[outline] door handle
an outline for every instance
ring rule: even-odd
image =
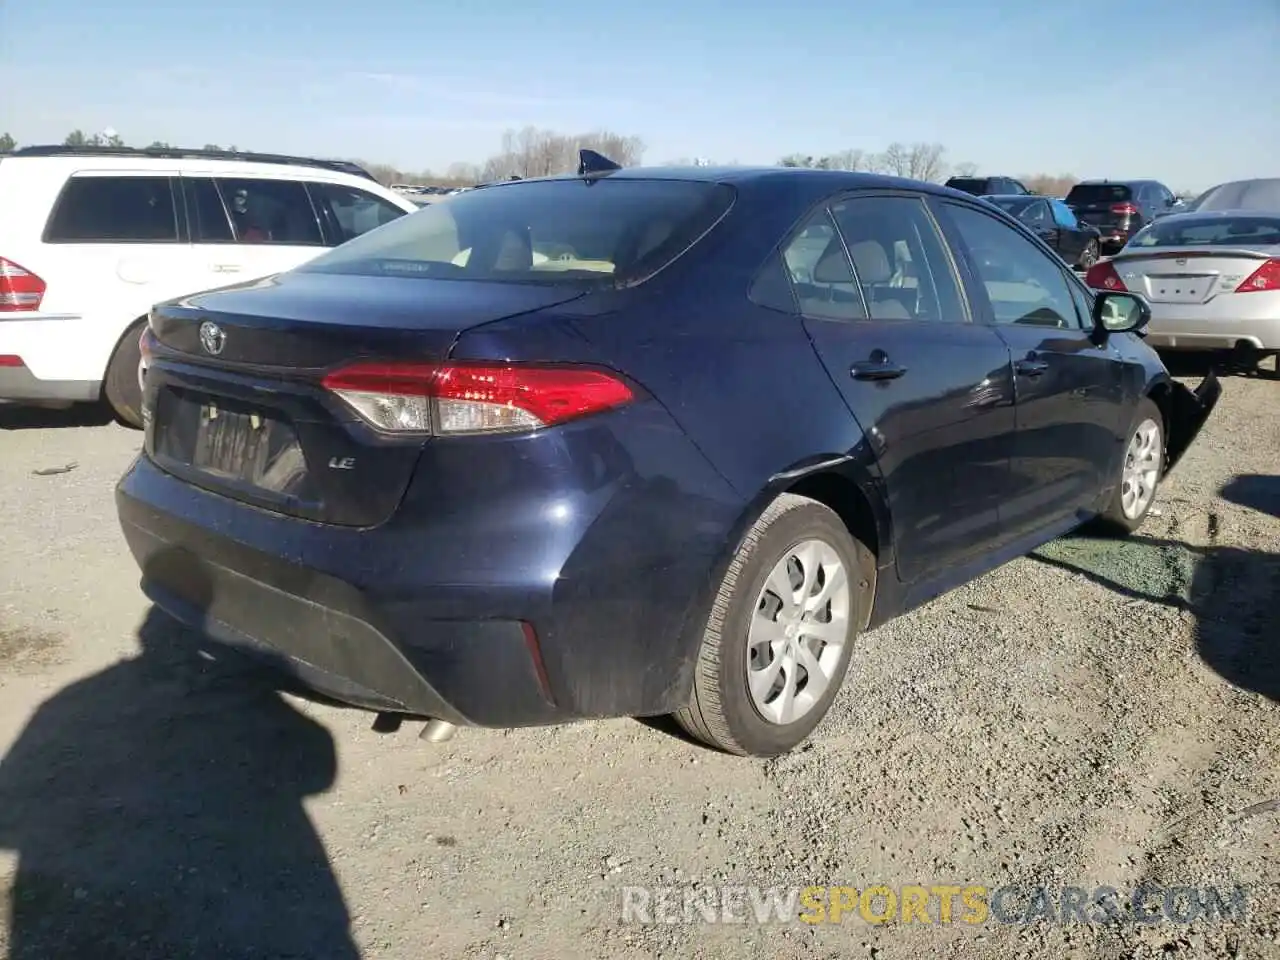
[[[869,360],[856,362],[851,366],[850,374],[855,380],[872,381],[892,380],[902,376],[907,372],[907,368],[898,364],[893,363],[885,352],[881,350],[876,350],[871,353]]]
[[[1023,376],[1030,377],[1038,377],[1045,373],[1048,369],[1048,363],[1044,361],[1029,357],[1015,362],[1014,367],[1016,373]]]
[[[213,272],[218,273],[235,273],[241,271],[241,265],[232,263],[215,263],[211,265]]]

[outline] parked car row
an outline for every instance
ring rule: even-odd
[[[1077,269],[1087,270],[1101,257],[1115,252],[1148,223],[1180,208],[1181,202],[1167,186],[1157,180],[1086,180],[1074,185],[1064,198],[1040,197],[1016,179],[1005,176],[950,177],[945,185],[983,198],[999,206],[1026,224]]]
[[[1138,228],[1113,257],[1095,264],[1086,272],[1086,282],[1096,290],[1137,292],[1149,302],[1152,317],[1147,337],[1149,344],[1166,350],[1227,352],[1234,364],[1253,371],[1268,357],[1280,357],[1280,178],[1231,182],[1212,188],[1181,209]]]

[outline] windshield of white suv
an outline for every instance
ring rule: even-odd
[[[699,181],[604,178],[592,181],[568,178],[502,184],[471,191],[433,204],[338,247],[300,268],[300,272],[480,280],[546,284],[626,285],[653,274],[683,253],[724,215],[735,195],[727,185]]]

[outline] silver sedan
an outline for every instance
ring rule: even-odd
[[[1154,221],[1135,235],[1115,256],[1094,265],[1085,275],[1088,285],[1099,290],[1126,290],[1142,294],[1153,310],[1146,341],[1156,348],[1170,350],[1234,352],[1237,363],[1253,368],[1264,356],[1280,356],[1280,212],[1225,211],[1174,214]]]

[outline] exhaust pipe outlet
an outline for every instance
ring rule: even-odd
[[[455,724],[439,719],[433,719],[425,724],[419,736],[422,740],[433,743],[442,743],[452,739],[458,729]]]

